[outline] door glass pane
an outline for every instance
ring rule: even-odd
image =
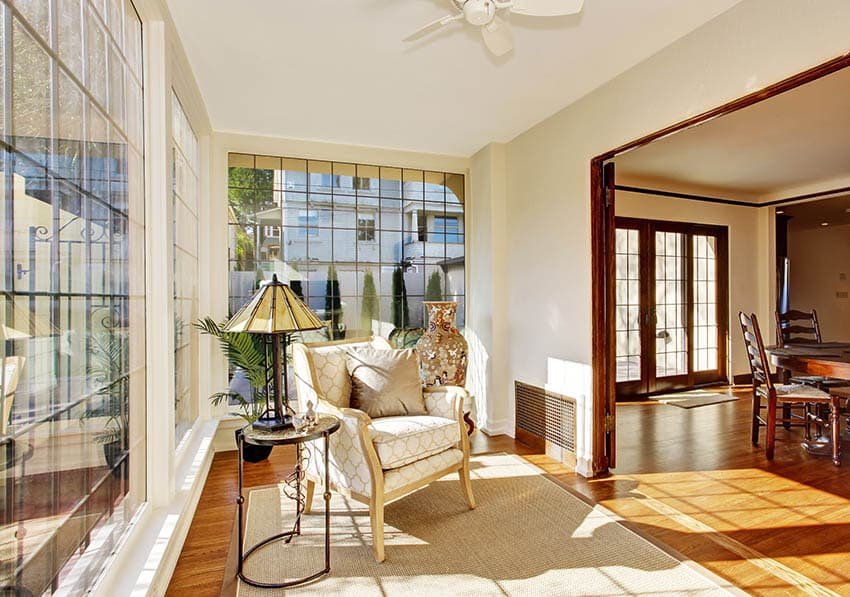
[[[692,243],[693,259],[693,322],[694,342],[693,367],[695,371],[714,370],[718,368],[718,340],[716,274],[716,249],[717,239],[713,236],[694,235]]]
[[[616,233],[616,270],[615,274],[616,292],[616,382],[638,380],[641,376],[640,322],[640,311],[639,288],[640,281],[639,262],[639,237],[638,230],[617,228]]]
[[[687,373],[686,296],[684,258],[684,249],[685,235],[681,233],[656,231],[655,235],[656,269],[655,275],[656,281],[656,378],[678,375]]]

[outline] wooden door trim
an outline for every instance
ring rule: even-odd
[[[757,91],[734,100],[624,144],[595,157],[592,161],[599,160],[603,162],[625,152],[636,148],[689,127],[697,125],[712,119],[745,108],[843,69],[850,66],[850,51],[812,68],[791,76]]]
[[[615,373],[614,366],[612,335],[615,311],[608,298],[613,289],[609,274],[613,260],[613,251],[606,251],[606,236],[610,235],[613,222],[605,218],[603,167],[606,161],[624,152],[641,146],[684,129],[750,106],[838,71],[850,66],[850,52],[844,54],[752,93],[629,142],[592,158],[590,162],[591,208],[592,343],[591,365],[593,372],[593,397],[592,401],[593,447],[592,466],[594,475],[606,473],[609,467],[608,457],[605,453],[606,421],[609,405],[614,404],[615,386],[606,379]]]

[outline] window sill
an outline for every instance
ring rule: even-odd
[[[118,595],[160,595],[165,593],[193,518],[215,452],[214,443],[220,425],[224,420],[216,419],[197,423],[175,463],[175,469],[178,473],[175,483],[175,491],[170,503],[166,507],[154,508],[147,502],[141,505],[133,526],[129,529],[122,543],[107,563],[103,573],[92,589],[92,594],[105,596]]]

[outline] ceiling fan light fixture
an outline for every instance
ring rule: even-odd
[[[584,0],[450,0],[451,5],[457,12],[431,22],[403,39],[403,41],[412,41],[437,30],[456,20],[464,20],[471,25],[480,27],[485,46],[494,56],[501,56],[510,52],[514,45],[514,37],[509,23],[501,19],[497,13],[503,11],[530,16],[541,17],[561,16],[575,14],[582,10]]]
[[[492,22],[496,14],[497,6],[493,0],[467,0],[463,6],[464,19],[469,23],[476,26],[484,26]]]

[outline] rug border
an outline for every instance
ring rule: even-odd
[[[719,404],[723,404],[736,401],[742,399],[736,395],[719,392],[711,392],[698,389],[684,392],[673,392],[665,394],[658,394],[646,397],[646,399],[656,403],[672,406],[686,410],[707,406],[711,406]],[[717,400],[702,404],[693,404],[686,406],[682,404],[690,399],[699,399],[701,394],[702,397],[711,396],[720,396],[725,397],[721,400]],[[678,398],[673,397],[678,395],[682,397]]]
[[[608,508],[565,484],[554,475],[545,471],[542,467],[528,460],[524,456],[503,451],[473,454],[471,457],[506,456],[576,498],[594,511],[598,511],[626,530],[706,579],[717,585],[719,589],[724,590],[734,595],[747,596],[746,592],[660,540],[637,527],[630,521],[623,518]],[[237,521],[234,517],[225,564],[224,577],[220,592],[221,597],[236,597],[238,593],[238,581],[236,577],[238,552]],[[278,487],[280,483],[249,486],[246,490],[246,505],[243,516],[246,520],[250,503],[248,497],[252,491]]]

